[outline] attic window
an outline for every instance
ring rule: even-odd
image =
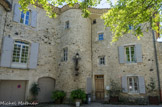
[[[94,19],[93,22],[93,24],[96,24],[96,19]]]

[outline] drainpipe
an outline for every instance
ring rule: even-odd
[[[94,19],[90,18],[91,24],[91,71],[92,69],[91,73],[92,85],[92,90],[91,94],[92,100],[94,100],[93,97],[93,93],[94,91],[93,86],[94,82],[93,75],[93,48],[92,44],[93,40],[92,37],[93,39],[92,30],[92,20]]]
[[[161,92],[160,79],[159,66],[158,61],[157,54],[156,41],[154,31],[152,30],[153,39],[154,51],[155,55],[154,53],[155,57],[156,65],[157,76],[158,82],[158,88],[160,96],[158,97],[160,97],[159,100],[161,103]]]

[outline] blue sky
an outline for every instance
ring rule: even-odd
[[[107,2],[107,0],[102,0],[99,5],[96,5],[98,6],[94,8],[110,8],[110,6]],[[114,3],[116,0],[110,0]],[[58,6],[61,7],[63,6]]]
[[[98,6],[94,8],[110,8],[109,3],[108,5],[107,0],[102,0]],[[114,0],[110,0],[113,2],[114,2]]]

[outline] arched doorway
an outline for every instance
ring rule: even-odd
[[[52,93],[53,90],[54,92],[55,84],[55,79],[48,77],[43,77],[38,79],[38,83],[40,88],[40,91],[38,97],[38,101],[42,103],[45,102],[50,102],[54,100],[51,99]]]

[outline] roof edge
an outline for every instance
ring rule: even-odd
[[[70,9],[81,9],[79,4],[73,4],[75,5],[71,7],[68,5],[63,5],[65,6],[58,8],[60,7],[54,7],[53,5],[53,11],[57,13],[56,14],[60,15],[62,13]],[[96,14],[94,13],[98,14],[102,14],[108,11],[110,8],[104,8],[102,9],[90,7],[88,9],[90,12]],[[40,5],[37,4],[35,5],[43,9],[44,8]],[[51,4],[51,6],[52,6],[52,5]]]
[[[0,0],[0,5],[2,5],[7,12],[11,11],[12,10],[12,6],[10,2],[7,0]]]

